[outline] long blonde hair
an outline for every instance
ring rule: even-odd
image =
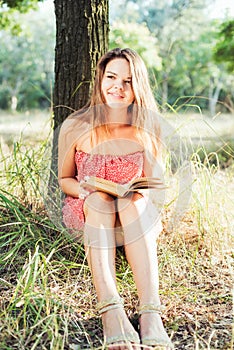
[[[97,64],[94,85],[89,103],[75,115],[83,116],[87,121],[87,115],[89,116],[90,124],[92,130],[91,134],[92,140],[99,140],[103,134],[108,133],[108,128],[106,116],[107,111],[105,107],[105,100],[102,91],[101,86],[106,67],[109,62],[115,59],[121,58],[125,59],[129,62],[132,79],[132,87],[134,95],[134,102],[128,107],[128,111],[131,115],[131,124],[135,126],[137,130],[137,136],[140,142],[150,150],[154,156],[157,156],[160,146],[160,127],[157,116],[158,114],[158,108],[156,103],[150,86],[148,74],[146,67],[142,59],[136,52],[129,48],[116,48],[109,51],[101,57]]]

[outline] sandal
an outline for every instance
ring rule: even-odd
[[[121,342],[124,346],[129,345],[129,349],[131,349],[134,344],[138,345],[140,344],[140,340],[138,334],[134,331],[126,333],[123,333],[119,335],[111,337],[107,337],[105,340],[105,344],[108,345],[115,345],[115,343],[117,343],[116,345],[121,346]],[[123,302],[121,298],[117,297],[112,297],[114,298],[97,303],[96,309],[98,310],[99,314],[100,315],[111,310],[118,308],[123,308]]]
[[[166,340],[160,337],[156,338],[144,337],[141,340],[142,344],[152,349],[163,350],[170,350],[174,349],[174,345],[173,344],[170,340]],[[165,309],[165,306],[161,305],[151,304],[145,304],[141,306],[140,306],[138,310],[139,312],[139,316],[146,313],[158,313],[160,316]]]

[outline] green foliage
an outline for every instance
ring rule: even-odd
[[[53,73],[54,51],[53,51],[55,36],[54,22],[49,20],[51,17],[51,12],[47,10],[45,11],[41,10],[40,12],[32,11],[29,14],[21,15],[21,22],[24,26],[24,31],[17,36],[13,35],[10,30],[2,30],[0,33],[1,44],[0,59],[0,108],[15,108],[19,109],[45,107],[50,106],[51,94],[51,89],[53,82]]]
[[[221,168],[223,169],[234,165],[234,141],[230,139],[231,140],[228,140],[222,145],[217,146],[216,144],[211,144],[207,146],[209,147],[203,148],[199,148],[196,155],[200,160],[203,164],[209,167]]]
[[[35,8],[36,4],[41,1],[44,1],[42,0],[2,0],[1,2],[1,6],[7,5],[9,8],[18,10],[19,11],[22,13],[24,13],[28,11],[30,9]]]
[[[17,13],[25,13],[32,9],[37,9],[38,2],[42,1],[44,0],[1,0],[0,3],[0,29],[7,29],[11,30],[12,34],[17,35],[21,32],[21,25],[16,16]]]
[[[3,85],[0,85],[0,105],[1,109],[9,109],[10,107],[10,102],[11,98],[10,89],[7,85],[6,87],[3,83]]]
[[[148,30],[144,43],[149,44],[156,47],[157,55],[160,59],[160,66],[154,65],[154,54],[149,51],[150,60],[145,60],[148,67],[153,65],[151,79],[153,88],[155,88],[155,95],[160,105],[166,109],[171,105],[174,109],[183,107],[187,108],[185,103],[196,104],[201,108],[210,110],[210,115],[214,115],[220,108],[217,103],[220,98],[222,101],[228,99],[228,104],[222,104],[223,111],[227,107],[229,112],[232,105],[233,97],[233,77],[229,75],[221,64],[217,65],[213,60],[212,51],[217,39],[217,33],[219,29],[220,21],[216,20],[212,20],[207,17],[207,9],[208,1],[159,1],[121,0],[117,3],[113,4],[110,12],[115,27],[111,28],[111,40],[118,43],[123,41],[128,43],[133,48],[139,50],[139,44],[141,40],[135,40],[135,30],[131,23],[128,25],[128,18],[131,18],[140,25],[147,26]],[[120,23],[127,23],[122,31]],[[233,53],[229,55],[231,61]],[[118,31],[116,25],[120,26]],[[141,38],[141,32],[138,37]],[[233,37],[233,33],[229,35]]]
[[[204,8],[206,1],[198,0],[190,0],[186,1],[182,0],[161,0],[157,1],[151,0],[146,1],[136,0],[120,0],[112,4],[111,2],[111,9],[110,13],[112,18],[116,20],[120,18],[124,21],[127,21],[129,17],[132,18],[139,23],[146,23],[150,31],[158,36],[162,31],[168,24],[172,25],[179,20],[186,17],[188,11],[190,12],[199,11],[201,16],[201,9]],[[171,31],[174,32],[175,27],[171,27]]]
[[[161,69],[161,59],[158,54],[158,48],[157,39],[151,34],[149,30],[145,24],[140,24],[129,22],[125,22],[119,21],[113,23],[111,27],[109,42],[110,49],[116,47],[120,47],[122,48],[127,47],[131,47],[135,49],[142,57],[146,63],[148,67],[153,67],[159,70]]]
[[[20,25],[15,18],[14,13],[14,11],[10,10],[6,11],[8,12],[0,12],[0,29],[9,29],[13,35],[18,35],[21,31],[21,27]]]
[[[231,82],[226,74],[222,72],[221,68],[212,62],[212,48],[215,43],[217,25],[215,21],[203,26],[202,30],[197,30],[192,37],[189,35],[183,40],[179,40],[175,42],[173,51],[174,55],[172,63],[170,67],[170,72],[168,76],[168,82],[170,89],[170,95],[168,98],[168,103],[173,104],[175,108],[175,102],[179,96],[185,96],[184,100],[190,101],[192,100],[188,96],[192,97],[193,103],[207,109],[209,100],[214,92],[215,87],[219,85],[225,89],[231,89]],[[181,102],[181,100],[176,102]]]
[[[233,60],[234,54],[234,20],[230,20],[221,24],[220,29],[218,33],[218,37],[219,39],[215,47],[214,48],[214,57],[215,61],[219,63],[222,62],[226,63],[228,71],[233,73],[234,71],[234,58]]]

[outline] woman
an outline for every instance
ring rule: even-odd
[[[160,128],[155,113],[157,109],[149,84],[146,67],[137,53],[130,49],[121,49],[117,48],[106,53],[98,62],[94,87],[89,106],[75,113],[64,122],[60,132],[59,143],[59,184],[66,197],[63,212],[64,224],[76,233],[77,239],[82,235],[98,299],[97,308],[102,318],[104,337],[109,350],[140,349],[140,343],[145,345],[145,349],[159,348],[168,349],[174,348],[163,326],[160,315],[162,310],[159,296],[156,240],[162,228],[159,215],[151,200],[151,191],[131,194],[123,198],[116,198],[106,193],[98,191],[90,192],[85,187],[86,176],[97,176],[120,183],[126,183],[135,178],[143,176],[161,176]],[[116,286],[115,267],[115,258],[116,246],[124,245],[126,257],[131,267],[139,296],[139,309],[140,335],[135,331],[126,314]]]

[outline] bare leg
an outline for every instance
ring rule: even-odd
[[[115,203],[112,197],[104,193],[95,192],[86,199],[84,208],[86,219],[84,234],[85,247],[90,268],[92,273],[94,284],[97,294],[98,301],[103,302],[119,297],[116,285],[115,264],[115,233],[114,229],[116,216],[115,211]],[[104,335],[107,339],[118,336],[128,334],[135,332],[125,313],[123,308],[119,307],[103,313],[102,316]],[[126,346],[115,345],[108,346],[108,350],[121,350],[126,349]]]
[[[161,222],[156,209],[151,202],[138,194],[135,195],[124,198],[118,200],[118,210],[121,223],[124,230],[125,248],[127,259],[132,269],[139,296],[140,306],[146,304],[160,304],[159,291],[158,265],[157,256],[157,246],[156,241],[158,236],[162,229]],[[155,312],[150,313],[145,313],[141,315],[140,320],[141,338],[162,338],[169,342],[169,338],[164,328],[160,315]]]

